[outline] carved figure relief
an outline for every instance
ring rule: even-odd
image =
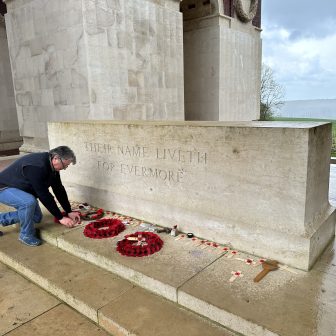
[[[243,7],[242,0],[234,0],[234,5],[235,11],[239,20],[245,23],[252,21],[253,19],[256,15],[258,8],[258,0],[251,0],[250,8],[249,9],[248,13],[246,13]]]

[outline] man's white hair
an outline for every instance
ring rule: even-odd
[[[73,163],[71,164],[76,164],[76,157],[74,153],[69,147],[65,146],[60,146],[50,150],[49,153],[50,154],[52,158],[57,156],[58,157],[63,160],[69,160]]]

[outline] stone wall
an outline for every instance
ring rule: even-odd
[[[163,119],[184,120],[183,75],[182,17],[179,11],[179,2],[175,0],[56,0],[7,0],[7,27],[17,109],[21,132],[24,138],[24,145],[20,151],[36,151],[49,148],[47,136],[47,120],[122,119],[159,120]]]
[[[17,111],[21,134],[24,140],[21,152],[33,152],[49,148],[46,125],[47,121],[96,119],[119,120],[252,120],[259,118],[259,98],[261,53],[260,30],[250,22],[244,23],[239,20],[232,9],[232,2],[219,0],[72,0],[7,0],[7,29]],[[247,11],[251,0],[242,0]],[[184,113],[184,104],[186,108],[186,117]]]
[[[5,18],[0,14],[0,103],[0,152],[3,151],[18,149],[22,143],[22,139],[19,134],[19,128],[15,104],[13,85],[9,56],[6,31],[5,26]]]
[[[235,248],[260,256],[272,258],[301,269],[309,269],[334,235],[335,227],[335,213],[328,200],[330,148],[331,144],[331,124],[317,123],[298,124],[294,123],[260,122],[230,123],[216,122],[102,122],[91,122],[53,123],[49,125],[49,139],[52,147],[67,143],[77,154],[77,165],[61,173],[72,199],[88,203],[164,226],[178,225],[179,229],[219,243],[231,243]]]
[[[49,148],[47,136],[47,122],[51,120],[67,120],[86,119],[90,113],[87,67],[87,58],[83,31],[82,0],[63,1],[50,1],[34,0],[24,1],[17,1],[6,1],[8,12],[6,16],[6,20],[17,110],[21,133],[24,139],[24,144],[20,151],[33,152]]]
[[[182,16],[179,10],[179,1],[173,0],[158,1],[138,0],[121,0],[99,1],[88,0],[84,2],[84,24],[88,49],[88,57],[89,81],[91,101],[91,115],[98,119],[103,118],[107,119],[160,120],[184,120],[183,75],[183,37]]]

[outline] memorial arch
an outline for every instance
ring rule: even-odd
[[[260,24],[261,1],[224,0],[182,0],[181,6],[184,22],[184,71],[185,115],[187,120],[216,120],[229,121],[254,120],[259,118],[259,98],[261,55]],[[245,19],[249,14],[252,19]]]
[[[44,0],[5,0],[7,7],[6,21],[9,51],[13,76],[15,99],[20,131],[24,141],[21,152],[31,152],[48,149],[47,121],[100,119],[117,120],[186,120],[245,121],[258,119],[261,53],[260,26],[260,1],[252,0],[90,0],[57,1]],[[251,20],[244,20],[244,15],[237,16],[237,7],[242,14],[251,15],[251,9],[256,10]]]

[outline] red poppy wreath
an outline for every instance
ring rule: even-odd
[[[94,222],[92,222],[86,225],[83,232],[85,236],[91,238],[96,239],[100,239],[113,237],[117,235],[121,232],[125,230],[125,225],[119,220],[117,219],[107,218],[105,219],[101,219]]]
[[[136,257],[140,257],[149,255],[159,251],[163,247],[163,242],[158,235],[150,232],[136,232],[125,236],[125,238],[117,243],[117,251],[121,254],[127,256]]]

